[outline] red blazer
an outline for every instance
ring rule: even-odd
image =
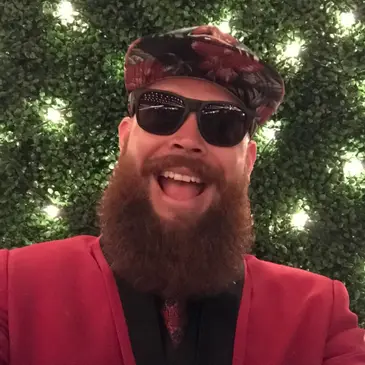
[[[32,245],[24,248],[9,250],[0,250],[0,365],[136,365],[121,302],[113,275],[100,249],[99,237],[79,236],[69,239]],[[309,272],[259,260],[248,254],[245,258],[245,279],[234,341],[232,365],[356,365],[365,364],[364,331],[357,327],[357,316],[349,310],[348,294],[342,283]]]

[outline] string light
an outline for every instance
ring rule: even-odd
[[[42,114],[45,121],[52,122],[44,127],[52,130],[56,129],[61,128],[64,123],[66,117],[72,117],[72,113],[69,109],[68,111],[66,102],[61,99],[57,98],[42,98],[41,103],[46,105],[42,107],[41,112],[41,116]]]
[[[357,176],[363,173],[364,173],[365,169],[364,166],[364,162],[356,158],[353,159],[345,163],[343,170],[345,175],[348,177],[352,177]]]
[[[286,47],[284,52],[285,56],[289,58],[293,58],[298,57],[302,48],[302,46],[300,42],[298,41],[294,41],[296,42],[289,43]]]
[[[301,58],[299,56],[304,47],[305,42],[299,37],[293,37],[292,35],[291,41],[287,43],[279,43],[275,46],[277,54],[278,61],[283,62],[286,66],[290,68],[291,73],[295,73],[299,71],[302,64]]]
[[[62,115],[60,111],[52,107],[51,107],[47,109],[46,119],[47,119],[52,122],[57,123],[61,121],[62,119]]]
[[[293,227],[299,230],[303,230],[305,226],[305,225],[309,219],[309,217],[303,210],[293,214],[291,223]]]
[[[229,20],[225,20],[221,22],[218,26],[218,27],[223,33],[227,33],[230,34],[231,32],[231,28],[229,24]]]
[[[276,137],[277,133],[281,128],[281,122],[279,121],[270,121],[266,123],[266,124],[261,130],[261,135],[268,141],[276,140]]]
[[[51,218],[55,218],[59,215],[60,211],[56,206],[52,205],[48,205],[48,206],[44,208],[44,212]]]
[[[270,141],[271,140],[275,140],[276,138],[276,130],[269,128],[263,128],[262,133],[262,134],[266,140]]]
[[[352,26],[356,23],[355,16],[352,12],[347,12],[345,13],[341,13],[340,16],[340,21],[342,26],[347,28]]]
[[[74,11],[72,4],[68,1],[64,0],[60,2],[56,12],[54,15],[60,18],[62,24],[67,25],[68,23],[72,23],[74,20],[74,16],[79,14],[77,13],[79,12]]]

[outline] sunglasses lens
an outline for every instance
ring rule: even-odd
[[[227,104],[209,103],[202,109],[200,117],[200,129],[201,133],[208,143],[222,147],[231,147],[241,142],[244,137],[249,130],[249,122],[247,116],[243,110],[236,106]]]
[[[169,135],[174,133],[179,127],[184,114],[185,108],[183,100],[176,96],[161,92],[155,91],[147,91],[140,96],[137,111],[137,121],[141,128],[150,133],[161,135]]]

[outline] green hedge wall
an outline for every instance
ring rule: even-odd
[[[324,274],[345,283],[350,293],[351,307],[359,316],[362,326],[365,322],[365,277],[364,270],[365,248],[365,7],[363,0],[320,1],[316,0],[233,0],[204,2],[188,0],[138,0],[134,1],[110,0],[74,0],[72,17],[66,19],[63,14],[72,11],[68,2],[32,0],[0,0],[0,247],[8,248],[80,234],[98,234],[95,207],[118,155],[117,126],[126,111],[126,95],[123,83],[123,60],[128,44],[138,36],[152,32],[208,23],[229,25],[233,33],[264,59],[276,65],[285,78],[287,89],[286,98],[278,113],[256,137],[259,149],[258,160],[252,181],[251,196],[256,229],[255,253],[262,258]],[[296,42],[301,45],[300,52],[292,46]],[[299,221],[307,216],[306,223]]]

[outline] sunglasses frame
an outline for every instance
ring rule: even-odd
[[[201,110],[203,110],[206,105],[215,104],[238,108],[246,115],[247,121],[250,125],[247,132],[251,139],[257,128],[257,124],[255,120],[258,115],[254,110],[248,108],[242,103],[227,102],[219,100],[212,100],[206,101],[188,98],[178,94],[165,90],[145,88],[141,88],[133,91],[129,94],[128,101],[128,112],[130,117],[134,116],[137,111],[137,107],[139,104],[141,96],[148,92],[158,92],[178,98],[184,103],[184,113],[176,127],[171,133],[161,134],[155,134],[158,135],[172,135],[178,131],[184,123],[191,112],[195,112],[197,116],[198,127],[201,134],[201,124],[200,120]],[[136,118],[138,124],[138,112]],[[235,145],[240,144],[239,140]],[[222,147],[228,147],[223,145],[222,145]],[[215,144],[213,145],[220,146]]]

